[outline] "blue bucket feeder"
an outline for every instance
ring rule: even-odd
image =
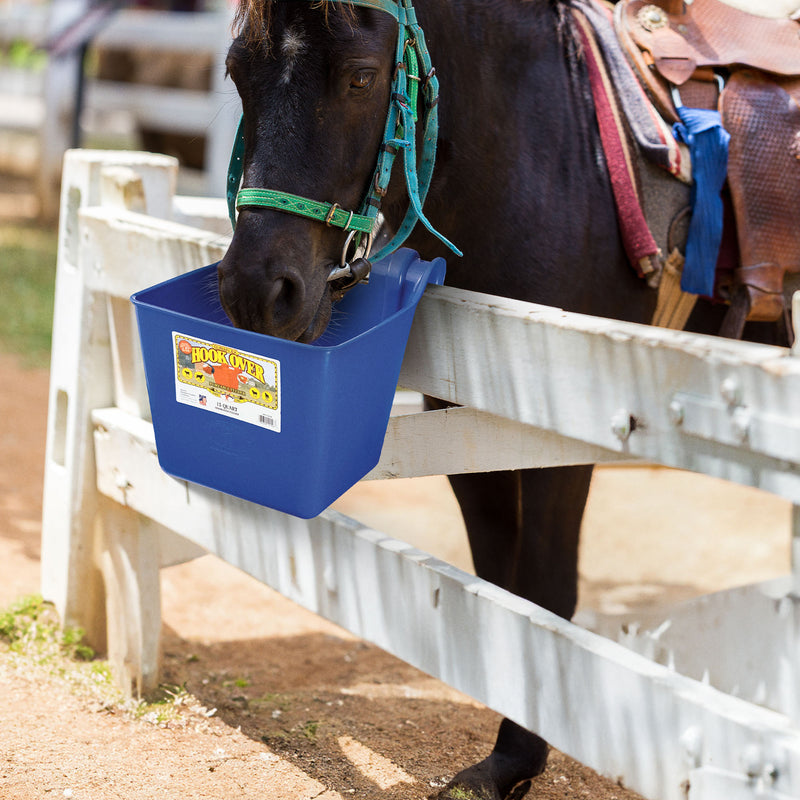
[[[203,267],[134,294],[131,299],[136,309],[159,463],[168,474],[304,518],[317,516],[378,463],[407,340],[416,308],[427,285],[444,283],[445,260],[422,261],[414,251],[401,249],[373,265],[368,284],[357,284],[335,307],[329,327],[316,343],[303,344],[234,328],[220,305],[215,265]]]

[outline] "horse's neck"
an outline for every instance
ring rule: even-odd
[[[607,264],[620,261],[620,247],[613,234],[616,224],[588,89],[569,51],[571,29],[559,31],[559,17],[547,0],[522,3],[512,0],[490,3],[473,0],[416,0],[417,9],[440,81],[440,151],[436,175],[426,209],[434,225],[467,253],[464,259],[449,258],[450,279],[466,288],[497,292],[497,278],[485,270],[505,261],[514,273],[504,290],[510,294],[576,308],[576,304],[564,292],[563,265],[604,259]],[[430,253],[430,242],[419,233],[408,244]],[[599,252],[595,243],[605,242]]]
[[[548,85],[566,79],[571,67],[565,53],[570,37],[567,6],[548,0],[504,0],[490,3],[485,0],[415,0],[442,84],[442,101],[448,111],[455,105],[460,117],[485,124],[487,113],[500,114],[525,102],[527,98],[514,95],[512,88],[535,84]],[[444,115],[446,124],[454,114],[449,113]],[[570,103],[570,97],[562,97],[564,105]]]
[[[597,168],[599,144],[589,92],[583,73],[574,60],[572,30],[567,21],[559,18],[556,4],[546,0],[487,2],[483,0],[455,0],[446,4],[438,0],[417,0],[418,11],[440,81],[440,166],[451,174],[478,174],[488,158],[498,179],[505,170],[507,180],[526,168],[541,176],[569,171],[569,164],[575,164],[575,176]],[[520,164],[518,159],[541,156],[536,165]]]

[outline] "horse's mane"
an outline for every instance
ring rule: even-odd
[[[250,43],[259,42],[269,48],[271,22],[273,8],[278,0],[240,0],[234,19],[234,31],[245,38]],[[572,0],[545,0],[546,4],[551,6],[556,13],[557,23],[558,36],[563,37],[567,18],[566,10],[572,5]],[[326,19],[331,7],[346,9],[348,13],[354,13],[355,6],[345,3],[333,3],[326,0],[313,0],[311,5],[322,9]],[[542,0],[515,0],[521,4],[532,4],[537,2],[541,4]]]

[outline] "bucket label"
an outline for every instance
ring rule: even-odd
[[[277,361],[172,331],[175,372],[176,400],[181,403],[256,425],[280,433],[281,424],[280,401],[280,365]]]

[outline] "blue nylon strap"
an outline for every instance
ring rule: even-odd
[[[422,140],[427,146],[423,148],[423,159],[419,174],[416,165],[416,148],[407,140],[396,141],[403,149],[404,172],[410,205],[402,222],[391,241],[371,258],[376,261],[391,253],[401,245],[410,234],[418,221],[458,256],[464,255],[457,247],[435,229],[425,216],[422,209],[430,183],[435,159],[435,135],[431,135],[430,128],[436,129],[435,116],[426,127]],[[413,116],[409,105],[399,100],[396,103],[404,119],[404,124],[406,131],[410,127],[413,133]]]
[[[355,5],[385,12],[391,14],[397,21],[404,21],[405,17],[405,10],[394,0],[327,0],[327,2],[337,2],[344,5]]]
[[[438,238],[457,255],[462,256],[462,252],[445,237],[436,230],[425,216],[422,207],[424,200],[420,190],[416,162],[416,146],[408,146],[404,153],[404,163],[406,182],[412,209],[416,218],[427,230]],[[404,106],[402,110],[404,117],[408,120],[412,113],[408,106]]]
[[[729,135],[722,126],[720,113],[716,111],[676,106],[681,120],[672,127],[675,137],[689,146],[694,180],[691,193],[692,214],[686,247],[686,255],[680,287],[686,292],[711,297],[714,293],[715,269],[722,237],[723,221],[723,206],[721,192],[727,173]]]
[[[380,251],[372,256],[372,260],[380,260],[401,246],[419,221],[457,255],[463,255],[461,251],[447,239],[436,231],[424,215],[422,210],[432,178],[438,134],[438,81],[433,70],[422,29],[418,24],[411,0],[402,0],[406,9],[409,21],[408,30],[414,42],[418,63],[422,69],[425,113],[421,143],[421,162],[418,169],[416,163],[416,148],[409,146],[403,146],[404,173],[410,204],[405,216],[394,236]],[[394,91],[395,96],[391,104],[385,134],[385,140],[402,139],[405,144],[416,141],[415,118],[407,93],[407,82],[405,76],[400,76],[401,81]],[[394,155],[379,162],[375,178],[384,191],[388,185]],[[403,40],[398,40],[398,63],[402,58]]]

